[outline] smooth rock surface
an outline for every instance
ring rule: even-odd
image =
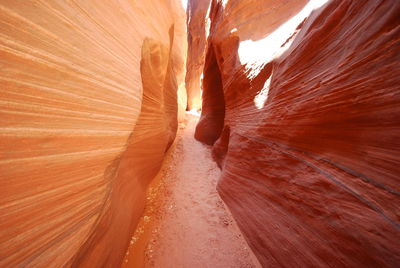
[[[174,139],[177,127],[177,108],[183,111],[186,107],[184,76],[186,53],[186,33],[184,12],[178,0],[114,1],[46,1],[15,0],[0,2],[0,170],[0,267],[60,267],[64,266],[101,267],[117,267],[122,261],[132,233],[143,211],[146,186],[159,169],[165,152]]]
[[[354,1],[332,0],[324,4],[320,1],[282,1],[240,0],[218,1],[213,0],[210,11],[211,27],[206,54],[212,56],[205,64],[203,96],[207,97],[222,91],[225,104],[223,119],[214,116],[221,104],[204,100],[202,117],[196,131],[196,138],[208,144],[214,144],[213,155],[223,170],[218,186],[219,193],[230,209],[254,252],[264,267],[398,267],[400,260],[400,142],[400,2],[385,0]],[[209,68],[217,68],[218,72],[205,72]],[[222,85],[205,82],[220,80]],[[310,3],[318,4],[311,9]]]

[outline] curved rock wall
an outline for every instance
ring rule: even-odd
[[[188,16],[187,24],[188,28],[188,45],[187,62],[186,85],[188,100],[187,110],[191,110],[193,109],[198,110],[201,108],[201,77],[204,65],[207,40],[207,31],[209,30],[209,26],[207,23],[206,18],[209,8],[211,0],[203,0],[199,1],[188,1],[188,8],[187,12]]]
[[[114,1],[36,1],[17,0],[0,2],[0,63],[1,67],[0,88],[0,267],[59,267],[63,266],[116,267],[121,261],[144,205],[144,192],[148,183],[157,172],[165,152],[174,139],[177,126],[177,97],[181,111],[187,106],[183,84],[186,50],[185,16],[178,0]]]
[[[204,135],[196,137],[207,144],[211,142],[207,138],[219,132],[219,139],[215,141],[212,154],[224,171],[217,189],[231,210],[252,249],[265,267],[396,267],[400,262],[400,200],[399,196],[400,158],[400,64],[400,2],[387,0],[352,1],[332,0],[322,5],[322,1],[263,1],[259,0],[237,1],[214,1],[211,8],[211,31],[208,40],[208,54],[215,54],[219,71],[205,74],[204,80],[214,79],[218,73],[222,80],[225,109],[223,123],[209,114],[215,109],[215,104],[204,99],[202,117],[197,130]],[[218,85],[204,83],[203,95],[207,96],[220,90]],[[214,64],[206,61],[205,70]],[[208,129],[204,126],[217,126]]]

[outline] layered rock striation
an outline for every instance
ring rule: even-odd
[[[194,137],[205,143],[213,145],[213,157],[224,171],[217,187],[220,194],[231,210],[252,249],[264,267],[397,267],[400,262],[400,213],[399,209],[400,145],[399,141],[400,131],[400,2],[387,0],[353,1],[289,1],[269,0],[227,1],[213,0],[209,12],[211,21],[210,34],[207,41],[204,71],[202,115]]]
[[[174,140],[177,127],[177,112],[186,108],[184,77],[186,54],[186,33],[184,12],[178,0],[164,1],[20,1],[1,1],[0,6],[0,61],[1,67],[0,88],[0,267],[52,267],[71,266],[94,267],[115,267],[121,263],[132,233],[143,210],[146,186],[159,169],[165,152]]]
[[[208,13],[211,1],[212,0],[202,0],[200,1],[188,1],[187,17],[188,37],[187,69],[186,78],[186,86],[188,101],[187,110],[199,110],[201,107],[201,82],[205,58],[206,46],[210,25],[209,20],[204,19],[208,17]]]

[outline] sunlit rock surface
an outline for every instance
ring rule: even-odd
[[[206,20],[210,5],[211,0],[191,1],[189,0],[187,12],[188,16],[187,24],[188,26],[188,48],[186,82],[186,86],[188,98],[188,103],[187,110],[197,110],[201,108],[201,81],[204,64],[205,55],[208,33],[210,25],[209,20]]]
[[[178,0],[114,1],[46,1],[15,0],[0,2],[0,88],[0,267],[59,267],[63,266],[116,267],[121,263],[131,235],[144,206],[144,191],[148,183],[157,172],[165,152],[174,139],[177,126],[177,108],[186,109],[185,93],[177,96],[177,91],[184,93],[184,73],[186,53],[185,15]]]
[[[211,25],[204,70],[203,113],[196,131],[196,138],[208,144],[214,144],[213,155],[224,172],[217,188],[231,210],[251,247],[264,267],[398,267],[400,260],[400,202],[399,198],[400,156],[400,42],[400,2],[395,0],[343,1],[265,1],[213,0],[210,11]]]

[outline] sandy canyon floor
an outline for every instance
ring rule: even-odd
[[[220,171],[211,158],[210,149],[197,141],[193,137],[198,117],[188,114],[184,123],[180,124],[176,140],[166,157],[160,172],[149,187],[146,208],[144,214],[132,239],[122,267],[157,267],[168,268],[185,267],[240,268],[261,267],[249,248],[231,215],[216,191],[216,186]]]

